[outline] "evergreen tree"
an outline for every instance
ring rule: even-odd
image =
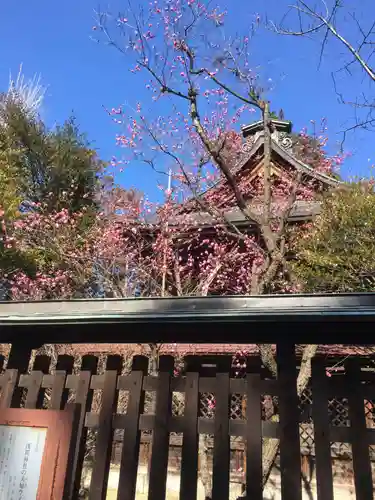
[[[98,157],[76,125],[74,118],[68,119],[62,126],[58,126],[52,130],[48,130],[40,118],[29,115],[18,101],[3,95],[0,109],[0,153],[7,158],[7,170],[13,174],[8,178],[8,182],[16,182],[15,190],[22,201],[22,209],[28,209],[31,204],[40,203],[49,211],[59,210],[66,208],[72,212],[79,210],[84,207],[95,207],[99,180],[105,164]],[[1,205],[5,200],[0,200]]]
[[[310,292],[362,292],[375,291],[375,196],[371,182],[365,183],[354,184],[334,192],[324,200],[321,213],[307,231],[297,237],[295,243],[296,258],[294,264],[294,271],[304,283],[304,290]]]

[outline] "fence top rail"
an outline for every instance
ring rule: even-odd
[[[247,343],[276,343],[285,340],[285,328],[289,333],[288,342],[310,344],[334,344],[353,343],[353,322],[355,326],[356,343],[369,343],[369,331],[375,322],[375,294],[332,294],[328,295],[275,295],[271,296],[152,298],[71,300],[67,301],[0,302],[0,343],[11,343],[28,339],[36,346],[46,343],[165,343],[171,342],[188,343],[216,343],[219,336],[231,343],[236,342],[243,343],[245,337]],[[23,337],[31,328],[33,333],[32,337]]]
[[[92,299],[41,301],[16,301],[0,302],[0,325],[19,324],[57,324],[75,322],[89,323],[94,322],[128,322],[159,321],[168,322],[177,320],[188,321],[210,320],[214,319],[247,320],[286,317],[336,316],[369,316],[375,319],[375,294],[358,293],[356,294],[323,294],[309,295],[299,294],[251,296],[207,297],[139,298],[113,299]]]

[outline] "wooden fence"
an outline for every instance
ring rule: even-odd
[[[199,434],[213,435],[212,500],[229,500],[230,436],[243,436],[246,441],[246,487],[248,499],[259,500],[263,498],[262,477],[262,437],[279,438],[280,453],[281,495],[286,500],[302,498],[301,477],[300,429],[301,416],[296,388],[296,365],[294,345],[278,345],[278,380],[262,379],[259,373],[248,373],[244,379],[232,379],[228,370],[218,369],[215,377],[205,377],[194,371],[188,371],[184,377],[173,377],[174,359],[169,356],[161,356],[158,377],[147,376],[147,358],[140,356],[133,357],[132,372],[128,375],[122,375],[122,360],[120,356],[108,356],[105,373],[97,375],[97,357],[83,356],[80,373],[73,374],[73,357],[59,356],[54,374],[48,374],[50,360],[45,356],[36,357],[32,371],[23,375],[14,369],[6,369],[0,377],[1,396],[0,408],[14,407],[62,409],[70,398],[81,405],[81,412],[74,463],[74,494],[76,499],[79,491],[88,429],[96,429],[95,453],[89,496],[90,500],[103,500],[106,496],[114,431],[119,428],[124,430],[117,499],[122,500],[133,500],[135,496],[141,431],[152,431],[152,451],[150,464],[148,496],[149,500],[163,500],[166,496],[166,486],[170,432],[183,434],[181,468],[180,500],[195,500],[197,495]],[[333,500],[333,483],[331,459],[331,442],[351,442],[356,496],[357,500],[373,499],[373,486],[369,447],[375,444],[375,430],[369,426],[365,411],[366,403],[375,400],[375,379],[373,373],[362,371],[357,359],[348,359],[343,377],[327,377],[324,360],[315,359],[313,364],[312,383],[312,416],[314,427],[316,476],[319,500]],[[350,426],[331,426],[328,413],[328,400],[334,396],[348,399]],[[267,421],[262,420],[261,399],[265,394],[276,398],[278,418]],[[199,417],[199,397],[200,393],[214,393],[215,407],[212,418]],[[230,399],[232,394],[244,395],[246,402],[244,419],[230,419]],[[172,416],[172,397],[175,392],[185,394],[184,415]],[[156,392],[155,414],[144,414],[145,391]],[[92,412],[93,391],[101,391],[100,412]],[[129,393],[125,413],[118,412],[119,394]]]

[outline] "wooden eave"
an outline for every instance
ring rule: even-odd
[[[9,302],[0,303],[0,342],[5,343],[22,342],[25,348],[29,345],[36,347],[44,343],[166,343],[170,342],[187,343],[269,343],[286,342],[302,344],[352,344],[354,338],[360,344],[373,344],[372,333],[375,323],[375,294],[329,294],[325,295],[301,295],[217,297],[154,298],[136,299],[99,299],[63,301]]]
[[[206,212],[193,212],[189,214],[174,214],[168,221],[168,225],[186,234],[195,229],[206,230],[225,225],[225,219],[238,228],[250,230],[257,226],[254,222],[246,218],[238,208],[232,208],[222,213],[223,217],[215,217]],[[311,220],[321,212],[321,203],[317,201],[307,201],[299,200],[294,205],[289,215],[288,222],[291,223],[305,222]],[[159,221],[156,213],[149,220],[142,224],[135,222],[134,224],[139,226],[143,233],[154,234],[158,233],[159,229]],[[251,207],[254,213],[259,213],[262,209],[262,205],[258,204]],[[119,216],[119,222],[121,222],[121,216]]]

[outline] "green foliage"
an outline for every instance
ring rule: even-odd
[[[295,245],[296,259],[293,266],[296,274],[303,283],[305,292],[362,292],[375,290],[375,195],[372,188],[372,183],[348,185],[348,189],[340,189],[325,198],[321,213],[301,238],[296,238]]]
[[[15,190],[23,202],[41,203],[50,211],[66,208],[73,212],[79,210],[83,207],[95,206],[99,178],[104,168],[104,164],[97,157],[95,152],[88,143],[84,135],[80,133],[72,117],[62,125],[53,130],[48,130],[40,119],[27,114],[18,103],[3,96],[0,102],[0,155],[5,156],[8,163],[8,170],[12,172],[11,178],[15,181]],[[1,178],[0,182],[8,182]]]
[[[50,206],[57,210],[68,208],[72,211],[76,211],[88,206],[95,206],[98,183],[98,179],[104,168],[104,163],[99,160],[94,150],[90,148],[84,135],[81,135],[73,117],[60,126],[49,137],[49,159],[44,188],[44,194]]]
[[[54,287],[53,277],[55,272],[66,273],[70,266],[66,264],[62,248],[73,253],[83,245],[85,232],[92,226],[97,212],[101,180],[105,167],[78,128],[73,118],[68,119],[63,125],[49,130],[36,114],[29,113],[21,100],[8,95],[0,95],[0,293],[4,294],[4,282],[10,285],[15,275],[24,275],[26,280],[40,276],[39,286],[43,286],[43,279],[50,280]],[[33,216],[47,222],[43,227],[35,226],[29,232],[25,226],[22,236],[18,225],[26,218],[32,222]],[[71,216],[75,222],[71,224],[61,220],[70,220]],[[65,228],[61,232],[61,223]]]
[[[15,168],[12,168],[15,160],[16,161],[19,152],[12,150],[5,150],[2,148],[0,142],[0,209],[3,211],[6,218],[14,218],[17,214],[19,205],[21,200],[17,188],[17,172]]]

